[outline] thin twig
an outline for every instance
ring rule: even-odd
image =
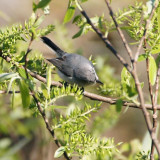
[[[148,111],[147,113],[147,109],[145,107],[144,98],[142,90],[137,74],[136,67],[135,67],[132,73],[132,75],[135,81],[136,87],[137,89],[140,102],[140,105],[142,108],[143,113],[147,127],[150,134],[152,140],[155,146],[158,153],[159,158],[160,156],[160,151],[159,142],[156,136],[156,133],[154,132],[152,132],[152,125],[150,117]]]
[[[28,75],[27,66],[28,60],[27,62],[27,57],[30,52],[31,52],[31,48],[30,48],[33,41],[33,33],[32,33],[30,41],[28,47],[27,51],[24,57],[25,61],[25,66],[24,67],[27,78],[28,80]]]
[[[15,94],[13,93],[17,94],[18,92],[18,94],[22,92],[18,91],[8,91],[0,90],[0,94]],[[32,95],[31,91],[29,94]]]
[[[137,51],[135,55],[134,62],[134,64],[137,62],[139,54],[140,54],[140,50],[142,47],[144,40],[145,39],[146,39],[147,32],[152,18],[158,5],[158,1],[160,0],[156,0],[154,3],[151,13],[148,19],[147,19],[143,34],[143,35],[139,43],[139,45]]]
[[[127,42],[125,37],[117,22],[112,9],[110,5],[108,0],[105,0],[106,3],[108,7],[110,13],[110,17],[111,16],[113,20],[117,30],[119,34],[126,49],[130,58],[131,62],[133,62],[133,54],[128,44],[128,42]]]
[[[153,111],[153,133],[154,131],[156,135],[157,123],[157,119],[158,115],[157,111],[157,107],[156,104],[157,106],[158,94],[159,84],[160,70],[160,63],[159,61],[158,68],[156,79],[155,85],[156,87],[155,91],[154,106],[152,103]],[[151,160],[154,160],[154,152],[155,148],[152,140],[151,151],[150,156]]]
[[[106,97],[102,96],[92,93],[85,91],[84,91],[83,95],[87,98],[91,99],[92,100],[99,101],[110,104],[111,105],[115,105],[118,99],[114,98]],[[142,109],[141,106],[134,103],[129,102],[125,101],[122,101],[124,107],[136,108],[137,109]],[[13,92],[14,91],[9,91],[9,92],[2,90],[0,90],[0,94],[13,94]],[[152,105],[150,104],[145,104],[145,108],[149,110],[153,110],[152,107]],[[160,110],[160,105],[158,105],[156,106],[157,110]],[[14,93],[18,94],[21,92],[19,91],[15,91]],[[29,94],[32,95],[31,91]],[[41,82],[45,83],[44,81]],[[56,85],[51,85],[54,86]],[[58,87],[60,86],[55,86]]]
[[[0,94],[11,94],[16,93],[20,93],[20,91],[8,91],[0,90]]]
[[[113,98],[105,97],[95,94],[84,91],[84,93],[83,93],[85,97],[89,98],[93,100],[100,101],[111,104],[116,104],[116,103],[118,99]],[[123,106],[134,108],[141,109],[143,108],[141,106],[134,103],[126,102],[128,101],[123,101]],[[145,108],[149,110],[152,109],[152,105],[148,104],[145,104]],[[159,109],[160,105],[158,105],[156,106],[159,111]]]
[[[149,59],[147,56],[146,61],[146,66],[147,74],[148,84],[150,96],[151,101],[153,110],[153,127],[152,132],[155,132],[156,135],[157,121],[157,116],[155,111],[154,113],[155,103],[153,92],[152,87],[149,76]],[[155,148],[153,140],[152,139],[151,150],[150,159],[153,160],[154,160],[154,152]],[[147,48],[147,43],[145,38],[144,40],[144,50],[148,49]]]
[[[155,101],[154,99],[155,103],[156,104],[157,104],[158,98],[158,96],[159,85],[160,71],[160,61],[158,64],[158,69],[156,78],[155,87],[156,85],[155,94]],[[156,109],[156,108],[155,107],[155,109]]]
[[[81,13],[86,19],[88,24],[90,24],[93,29],[97,34],[103,41],[108,49],[116,56],[121,63],[122,65],[126,67],[128,71],[131,71],[131,69],[129,65],[124,59],[114,48],[109,40],[103,35],[99,29],[95,27],[93,23],[92,23],[90,19],[86,13],[83,9],[78,2],[78,0],[74,1],[76,2],[77,6]]]

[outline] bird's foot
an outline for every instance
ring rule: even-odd
[[[64,82],[64,84],[65,88],[69,86],[69,83],[68,82]]]

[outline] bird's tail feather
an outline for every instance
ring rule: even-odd
[[[41,37],[42,41],[48,46],[56,52],[59,57],[60,55],[60,57],[64,55],[65,52],[62,50],[48,38],[46,37]]]

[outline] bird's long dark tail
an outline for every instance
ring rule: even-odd
[[[41,37],[42,41],[48,46],[55,51],[58,56],[62,57],[63,56],[65,52],[62,50],[48,38],[46,37]]]

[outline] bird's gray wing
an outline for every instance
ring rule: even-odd
[[[69,64],[65,63],[64,59],[60,57],[59,58],[51,59],[46,59],[53,64],[55,66],[64,74],[69,77],[72,77],[73,75],[73,70],[70,66]]]

